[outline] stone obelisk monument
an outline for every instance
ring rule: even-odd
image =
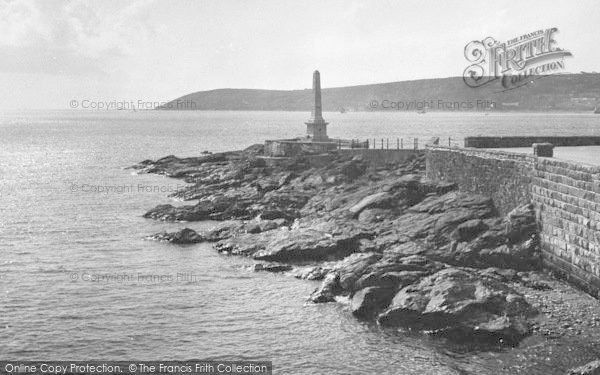
[[[329,139],[327,135],[327,127],[328,123],[323,119],[322,114],[321,94],[320,79],[320,74],[318,70],[315,70],[313,74],[313,83],[312,90],[313,88],[314,101],[310,120],[306,122],[307,128],[307,136],[314,142],[327,142]]]

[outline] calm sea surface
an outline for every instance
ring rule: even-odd
[[[153,175],[135,175],[124,168],[142,160],[170,155],[193,156],[201,152],[237,149],[269,139],[302,135],[307,113],[288,112],[86,112],[68,111],[0,112],[0,358],[11,359],[130,360],[246,358],[272,360],[276,374],[411,374],[518,373],[557,373],[557,369],[548,364],[548,347],[534,343],[524,344],[525,349],[497,351],[470,351],[450,346],[439,340],[381,330],[375,325],[354,320],[345,304],[305,304],[306,297],[318,284],[285,276],[250,272],[244,267],[254,263],[249,259],[218,255],[209,245],[177,246],[144,240],[145,236],[164,230],[172,231],[188,226],[197,229],[211,228],[212,223],[163,223],[142,218],[142,213],[160,203],[173,203],[167,195],[183,182]],[[331,136],[345,138],[427,138],[434,136],[460,138],[469,135],[600,135],[600,116],[569,114],[484,114],[430,113],[424,115],[400,113],[325,113]],[[98,192],[105,186],[120,187],[118,191]]]

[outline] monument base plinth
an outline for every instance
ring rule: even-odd
[[[305,123],[307,127],[307,135],[312,141],[317,142],[325,142],[329,141],[327,134],[327,127],[328,123],[323,121],[313,122],[310,121]]]

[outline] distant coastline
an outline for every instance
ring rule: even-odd
[[[481,112],[485,113],[502,112],[570,112],[593,113],[595,108],[600,107],[600,74],[562,74],[536,78],[529,84],[515,90],[503,91],[498,82],[476,88],[468,87],[461,77],[438,78],[322,89],[324,110],[336,112],[370,112],[374,111],[391,112]],[[175,99],[155,109],[158,110],[211,110],[256,111],[305,111],[310,105],[311,89],[290,90],[233,89],[226,88],[192,93]]]

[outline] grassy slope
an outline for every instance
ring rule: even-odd
[[[544,77],[534,77],[532,83],[520,88],[503,92],[499,81],[477,88],[468,87],[460,77],[407,81],[335,88],[326,88],[322,90],[324,110],[336,111],[342,108],[357,111],[370,111],[369,103],[374,100],[380,103],[384,100],[410,102],[434,101],[433,108],[437,109],[439,100],[447,102],[470,102],[477,106],[476,100],[490,100],[496,103],[496,110],[543,111],[590,111],[600,104],[600,74],[563,74]],[[209,110],[276,110],[305,111],[311,107],[311,90],[290,90],[219,89],[208,91],[201,91],[186,95],[172,101],[172,108],[177,108],[177,101],[183,102],[188,101],[184,109]],[[518,106],[501,105],[503,103],[518,103]],[[387,110],[379,105],[378,110]],[[478,109],[488,111],[484,107]],[[410,111],[416,110],[411,106]]]

